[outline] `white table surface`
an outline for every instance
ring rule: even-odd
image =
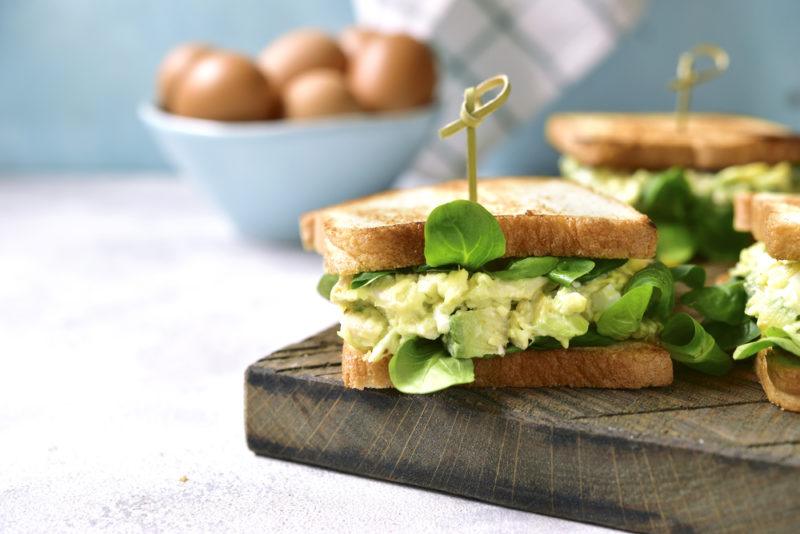
[[[593,532],[602,529],[312,467],[254,456],[246,447],[243,428],[243,376],[247,365],[273,350],[307,336],[335,322],[338,312],[314,292],[322,261],[294,246],[260,245],[243,241],[207,202],[181,182],[166,177],[0,179],[0,531],[50,532],[59,531],[294,531],[323,529],[340,531]]]

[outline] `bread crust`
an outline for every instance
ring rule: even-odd
[[[627,341],[604,347],[587,347],[534,351],[530,350],[496,358],[475,359],[475,381],[471,386],[484,387],[558,387],[635,389],[670,385],[673,379],[673,366],[668,352],[658,345],[635,341]],[[342,354],[342,374],[345,387],[354,389],[375,388],[392,388],[388,370],[389,356],[371,364],[361,359],[362,353],[345,343]]]
[[[564,180],[535,178],[506,178],[482,181],[479,185],[479,199],[482,205],[495,215],[506,238],[506,257],[546,256],[577,256],[607,258],[649,258],[655,255],[657,236],[655,227],[649,218],[625,204]],[[430,211],[440,204],[467,196],[467,181],[459,180],[414,190],[392,191],[353,201],[303,215],[300,224],[304,246],[323,255],[326,272],[340,274],[393,269],[424,264],[424,224]]]
[[[742,194],[737,196],[734,201],[734,218],[737,229],[747,230],[751,231],[755,239],[764,243],[766,251],[775,259],[796,261],[800,260],[800,195],[769,193],[760,193],[756,194]]]
[[[793,383],[782,383],[782,378],[791,379],[797,379],[797,370],[791,370],[791,377],[780,377],[782,371],[770,364],[769,356],[773,349],[766,349],[759,352],[756,358],[755,367],[756,373],[761,384],[769,401],[786,411],[800,412],[800,394],[796,389],[792,390],[790,386],[800,386],[800,381]]]
[[[658,170],[676,166],[698,169],[716,170],[731,166],[757,162],[773,164],[785,161],[800,162],[800,136],[794,134],[783,125],[753,117],[723,114],[691,113],[685,131],[677,131],[675,114],[599,113],[554,114],[547,122],[546,133],[548,139],[560,152],[570,155],[585,165],[617,168]]]

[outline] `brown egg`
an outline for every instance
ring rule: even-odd
[[[352,26],[343,30],[339,37],[339,45],[347,57],[351,59],[359,52],[375,37],[380,35],[377,31],[356,26]]]
[[[327,68],[344,71],[346,64],[346,58],[335,40],[319,30],[311,29],[301,29],[289,33],[274,41],[263,50],[258,59],[259,66],[278,90],[283,88],[288,81],[299,74],[311,70],[321,68]]]
[[[175,114],[193,117],[225,121],[237,121],[260,120],[275,118],[279,112],[279,97],[266,78],[251,60],[239,54],[223,51],[217,51],[208,54],[196,61],[176,89],[172,104]]]
[[[200,58],[212,51],[211,47],[203,43],[185,43],[171,50],[163,60],[159,67],[157,79],[157,84],[158,100],[159,106],[166,110],[171,110],[171,100],[179,81],[185,76],[192,64]]]
[[[349,86],[358,103],[365,109],[378,111],[407,109],[427,104],[432,101],[436,82],[435,58],[431,50],[423,43],[407,35],[376,36],[354,57],[349,72]]]
[[[334,69],[318,69],[298,75],[287,84],[282,95],[285,114],[288,119],[305,119],[328,116],[357,113],[360,109],[349,91],[344,74]]]

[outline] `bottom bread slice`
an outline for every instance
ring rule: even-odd
[[[778,388],[770,375],[770,369],[768,356],[772,349],[764,349],[757,354],[755,365],[756,373],[769,401],[787,411],[800,412],[800,395]]]
[[[660,346],[643,342],[628,341],[605,347],[587,347],[546,350],[530,350],[495,358],[475,359],[475,382],[470,385],[482,387],[554,387],[558,386],[629,389],[670,385],[673,380],[673,366],[668,352]],[[346,388],[392,388],[388,370],[389,356],[372,363],[363,360],[361,352],[345,343],[342,354],[342,376]]]

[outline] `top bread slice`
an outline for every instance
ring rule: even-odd
[[[478,201],[497,218],[507,240],[506,257],[549,256],[572,256],[606,258],[649,258],[654,256],[657,238],[655,227],[649,218],[623,203],[564,180],[533,178],[504,178],[480,181]],[[371,271],[396,269],[424,264],[424,225],[429,213],[438,205],[468,196],[466,180],[460,180],[422,188],[389,191],[305,214],[300,218],[301,234],[304,246],[323,255],[326,272],[345,275]]]
[[[754,194],[744,193],[736,196],[734,203],[734,226],[737,231],[750,231],[756,240],[763,242],[767,253],[775,259],[796,261],[800,261],[800,195],[769,193],[758,193]]]
[[[722,114],[691,113],[684,131],[677,130],[675,114],[598,113],[553,114],[546,126],[546,133],[549,140],[560,152],[572,156],[584,165],[628,169],[641,169],[658,170],[676,166],[697,169],[716,170],[731,166],[757,162],[773,164],[785,161],[800,162],[800,136],[794,134],[783,125],[753,117]]]

